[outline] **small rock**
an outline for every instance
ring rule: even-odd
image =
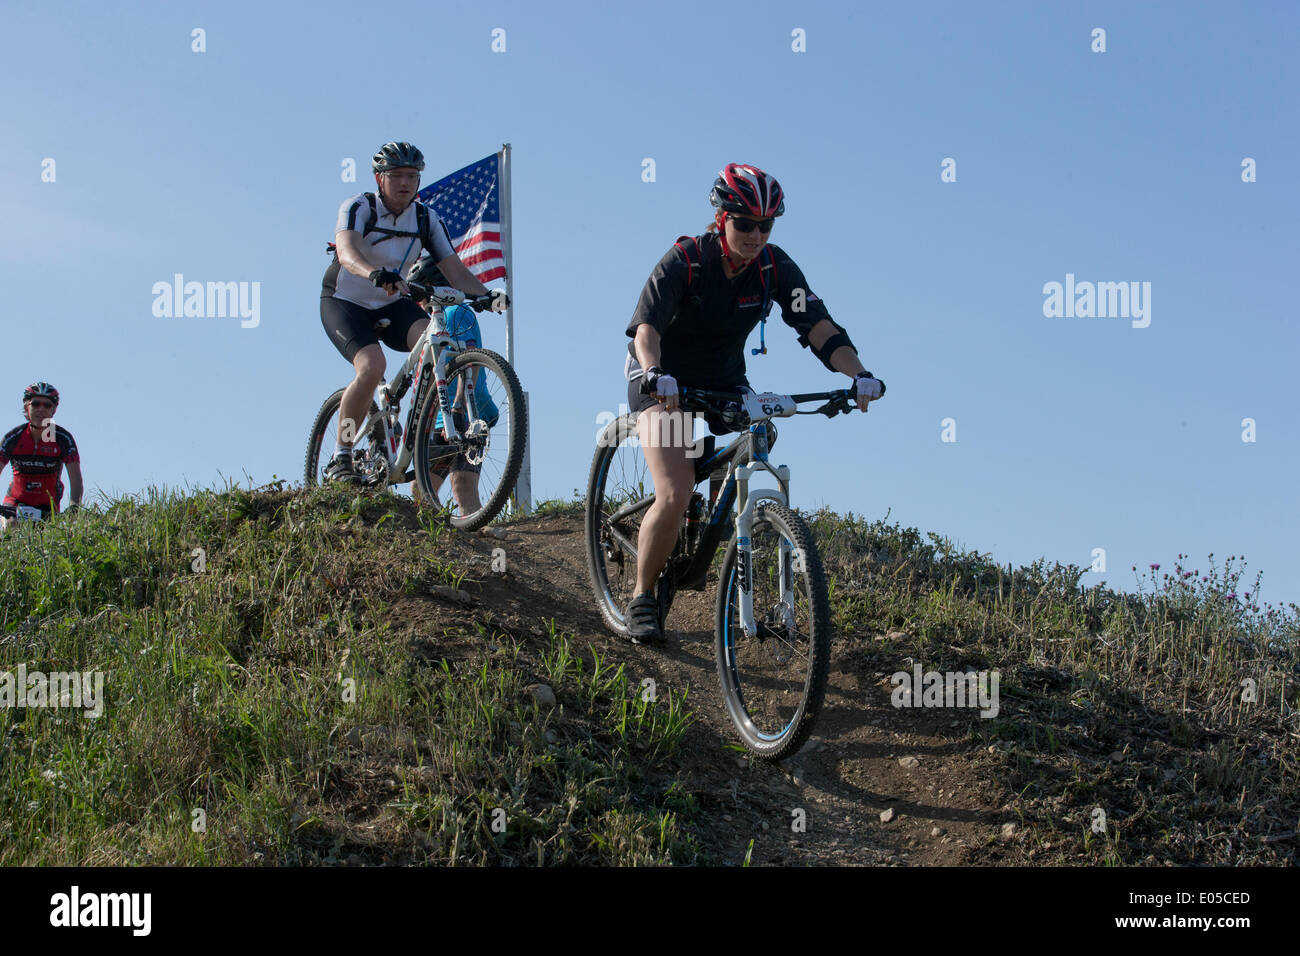
[[[506,531],[502,528],[491,526],[482,528],[480,533],[485,536],[497,539],[504,539],[506,536]]]
[[[529,685],[525,689],[539,706],[554,707],[557,701],[555,694],[552,688],[546,684],[539,683]]]
[[[1124,759],[1124,754],[1120,751],[1115,751],[1110,754],[1110,760],[1113,762],[1122,762]]]
[[[895,812],[894,808],[888,808],[880,813],[879,818],[882,823],[889,823],[895,818]]]
[[[747,768],[748,764],[747,760],[743,757],[739,757],[737,760],[737,764],[739,768],[743,769]]]
[[[945,830],[942,827],[936,826],[930,830],[930,836],[933,838],[941,837],[945,834]]]
[[[913,756],[906,756],[899,759],[899,764],[903,767],[909,769],[913,769],[919,766],[919,760]]]
[[[1004,823],[1001,828],[1001,839],[1012,839],[1015,835],[1017,831],[1017,825],[1014,823]]]
[[[766,822],[762,822],[761,826],[764,831],[766,831],[770,829],[770,825]]]
[[[547,742],[553,744],[557,742],[558,736],[553,729],[547,729],[544,736]]]
[[[472,603],[472,597],[466,592],[459,589],[444,585],[433,585],[429,587],[429,593],[434,597],[463,605],[468,605]]]
[[[361,728],[355,727],[348,731],[345,737],[346,744],[356,747],[360,747],[362,743],[362,737]]]
[[[992,753],[996,753],[996,745],[991,745],[987,747],[987,752]]]

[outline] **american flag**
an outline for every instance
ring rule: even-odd
[[[419,200],[431,206],[446,225],[452,238],[452,243],[463,262],[480,281],[485,283],[506,276],[505,263],[502,248],[498,155],[494,154],[453,173],[421,189],[418,195]]]

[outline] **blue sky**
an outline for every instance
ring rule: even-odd
[[[340,181],[343,159],[365,160],[385,139],[410,139],[430,157],[426,182],[512,143],[517,368],[531,398],[534,496],[569,496],[584,485],[600,416],[623,402],[624,327],[651,266],[678,235],[703,229],[711,180],[726,161],[754,162],[780,178],[789,202],[771,240],[791,254],[890,392],[867,416],[785,422],[776,458],[793,466],[796,503],[897,519],[1017,564],[1043,557],[1087,566],[1104,547],[1108,572],[1084,579],[1132,587],[1131,566],[1242,553],[1264,575],[1264,600],[1300,601],[1295,372],[1296,183],[1299,15],[1294,4],[746,4],[743,16],[692,3],[434,4],[366,9],[353,3],[49,4],[7,10],[0,176],[11,226],[0,239],[7,303],[0,374],[17,425],[22,385],[50,379],[65,396],[58,420],[78,438],[91,492],[301,476],[308,427],[321,400],[351,376],[319,326],[319,284],[339,202],[369,184]],[[154,317],[152,286],[180,272],[189,280],[260,282],[260,321]],[[1149,327],[1121,318],[1045,318],[1043,286],[1075,280],[1152,283]],[[749,376],[760,389],[799,392],[838,385],[778,320]],[[489,346],[505,349],[500,319],[482,321]],[[943,159],[956,160],[956,182],[940,181]],[[1257,182],[1242,182],[1243,158],[1255,159]],[[1093,29],[1106,30],[1106,52],[1091,52]],[[506,52],[491,51],[493,28],[505,29]],[[205,30],[206,53],[191,51],[193,29]],[[955,420],[956,442],[942,442],[943,420]],[[1255,442],[1241,441],[1245,418],[1255,420]],[[55,160],[55,182],[42,182],[44,159]],[[643,159],[655,160],[655,181],[642,181]]]

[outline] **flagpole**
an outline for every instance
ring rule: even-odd
[[[514,297],[513,282],[512,243],[510,145],[506,143],[499,154],[502,208],[502,245],[506,275],[506,293],[511,303],[506,310],[506,358],[513,368],[515,364],[513,324],[513,301]]]
[[[506,274],[506,292],[509,302],[506,311],[506,340],[507,362],[517,371],[514,348],[513,319],[514,296],[513,281],[512,239],[513,235],[511,173],[510,157],[511,145],[505,142],[499,154],[502,208],[502,245]],[[527,516],[531,510],[531,445],[529,433],[530,427],[525,429],[524,457],[514,494],[516,504],[520,513]],[[528,393],[524,391],[524,409],[526,417],[530,423]]]

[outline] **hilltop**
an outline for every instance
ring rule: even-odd
[[[399,496],[274,487],[128,499],[0,540],[0,671],[103,671],[104,715],[92,720],[67,710],[0,708],[0,863],[543,864],[1296,864],[1300,819],[1300,648],[1297,609],[1256,608],[1238,593],[1240,566],[1167,573],[1141,595],[1079,587],[1080,568],[1043,563],[1012,570],[913,529],[821,512],[811,517],[831,581],[836,634],[828,698],[811,742],[783,765],[761,764],[738,751],[719,697],[712,648],[713,590],[679,595],[668,623],[672,645],[659,651],[623,644],[602,630],[587,580],[580,507],[554,503],[477,536],[452,532]],[[892,674],[923,671],[998,671],[1000,700],[995,718],[969,708],[895,708]]]

